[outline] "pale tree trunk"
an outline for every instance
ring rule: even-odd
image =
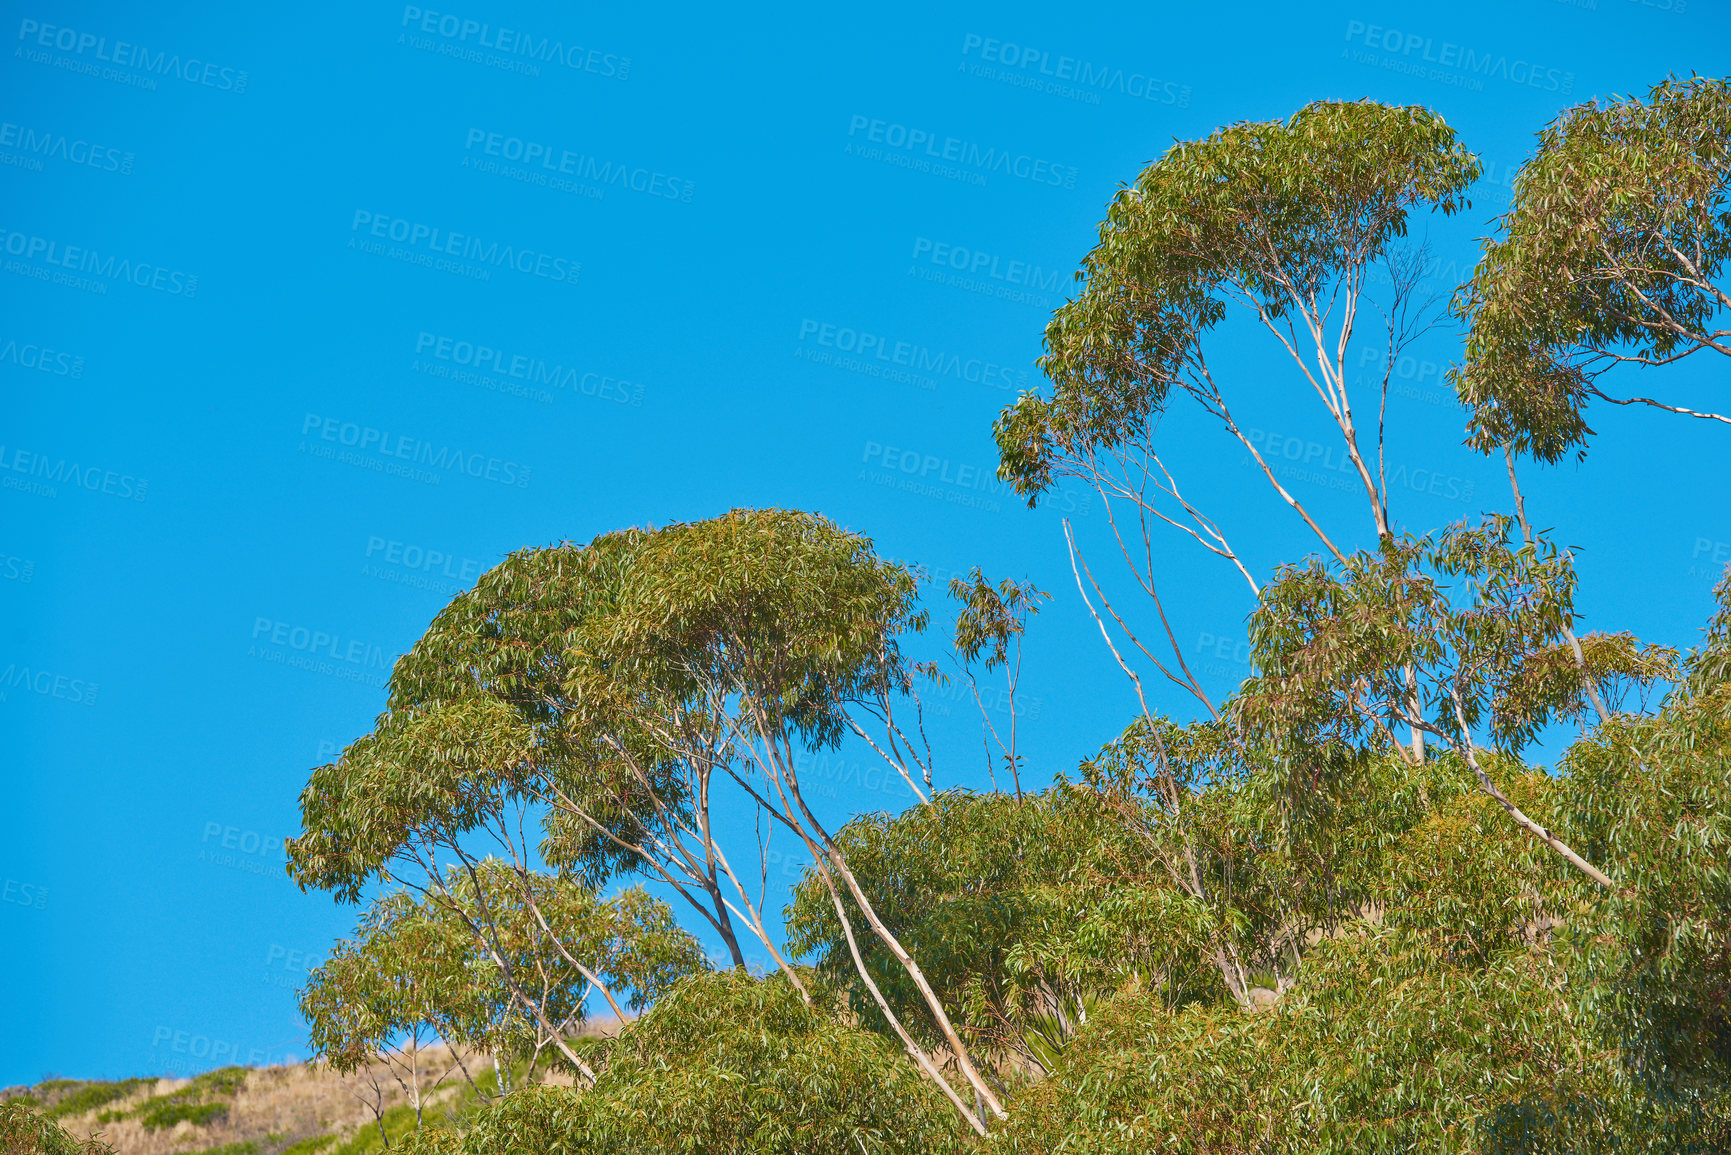
[[[998,1118],[1007,1118],[1007,1114],[998,1098],[980,1074],[942,1004],[917,962],[878,915],[838,847],[806,805],[790,763],[782,767],[784,783],[801,815],[815,836],[805,835],[815,858],[821,854],[835,874],[840,877],[871,929],[915,984],[952,1052],[963,1075]],[[862,978],[870,982],[861,965]]]
[[[1538,838],[1567,861],[1602,887],[1616,890],[1616,885],[1611,878],[1583,858],[1559,839],[1549,830],[1526,815],[1498,788],[1478,762],[1462,708],[1457,696],[1454,703],[1454,710],[1462,736],[1455,744],[1457,750],[1468,763],[1475,775],[1482,791],[1498,802],[1520,827]]]
[[[985,1123],[969,1109],[926,1052],[916,1042],[893,1010],[873,979],[859,951],[852,926],[828,868],[819,855],[815,857],[829,892],[858,974],[907,1051],[925,1075],[935,1083],[979,1135],[986,1135]],[[973,1093],[979,1100],[979,1092],[976,1086]]]

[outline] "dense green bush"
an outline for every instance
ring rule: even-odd
[[[945,1152],[962,1150],[966,1129],[933,1087],[879,1037],[805,1006],[781,975],[759,980],[736,970],[691,977],[618,1038],[596,1049],[600,1077],[591,1089],[533,1086],[467,1119],[466,1130],[431,1128],[416,1133],[404,1149],[417,1155],[536,1151],[631,1153],[670,1152],[833,1153]]]

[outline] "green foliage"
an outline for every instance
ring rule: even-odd
[[[115,1100],[124,1098],[152,1080],[132,1078],[114,1082],[94,1082],[86,1084],[55,1101],[48,1111],[50,1117],[59,1118],[93,1111]],[[70,1086],[73,1081],[60,1081]]]
[[[1584,449],[1590,432],[1583,412],[1592,395],[1608,399],[1594,380],[1617,362],[1662,365],[1707,347],[1731,355],[1726,328],[1713,328],[1725,305],[1724,263],[1731,247],[1731,89],[1724,80],[1695,77],[1657,85],[1647,98],[1591,102],[1568,109],[1540,133],[1537,152],[1517,174],[1513,205],[1501,220],[1501,235],[1486,241],[1480,264],[1456,300],[1456,312],[1470,323],[1464,365],[1450,374],[1471,415],[1470,442],[1484,451],[1510,444],[1547,462]]]
[[[1304,982],[1263,1013],[1197,1005],[1175,1012],[1140,990],[1123,991],[1068,1047],[1055,1073],[1023,1097],[997,1144],[1013,1151],[1115,1152],[1156,1149],[1184,1152],[1349,1152],[1473,1150],[1475,1119],[1516,1090],[1540,1086],[1579,1058],[1562,985],[1562,969],[1548,951],[1534,951],[1501,958],[1489,968],[1447,966],[1424,936],[1360,924],[1310,950]]]
[[[1620,719],[1573,746],[1564,762],[1572,782],[1570,824],[1584,843],[1606,857],[1626,864],[1627,886],[1609,898],[1584,929],[1593,935],[1592,1000],[1642,1079],[1660,1091],[1696,1098],[1723,1096],[1731,1085],[1731,707],[1731,680],[1725,680],[1725,622],[1731,595],[1731,579],[1719,585],[1719,610],[1705,646],[1692,655],[1685,671],[1685,687],[1656,718]]]
[[[1356,442],[1344,361],[1371,262],[1389,261],[1388,365],[1412,334],[1410,265],[1391,252],[1416,209],[1456,213],[1480,167],[1442,120],[1424,109],[1325,100],[1279,122],[1237,124],[1171,149],[1115,197],[1072,299],[1046,329],[1047,394],[1025,393],[997,418],[1000,471],[1031,503],[1067,473],[1189,533],[1260,589],[1250,629],[1255,673],[1231,699],[1201,722],[1138,715],[1071,779],[1035,795],[941,791],[906,813],[857,815],[831,838],[800,801],[793,751],[833,747],[874,713],[900,738],[889,713],[920,672],[900,644],[927,624],[909,572],[818,515],[764,509],[514,554],[450,604],[393,673],[389,711],[302,793],[305,832],[289,849],[296,879],[354,901],[370,881],[422,866],[425,888],[379,901],[302,998],[319,1051],[347,1071],[424,1027],[524,1064],[557,1038],[587,1086],[492,1088],[426,1127],[406,1105],[383,1114],[391,1145],[430,1155],[518,1152],[1168,1151],[1177,1152],[1706,1152],[1731,1146],[1731,574],[1702,646],[1686,659],[1617,631],[1576,636],[1572,558],[1500,514],[1428,534],[1398,534]],[[1473,410],[1471,440],[1554,458],[1585,443],[1594,376],[1617,358],[1655,364],[1716,344],[1717,278],[1730,242],[1731,90],[1701,79],[1663,84],[1648,101],[1582,105],[1550,126],[1459,309],[1473,324],[1457,387]],[[1287,495],[1333,557],[1283,566],[1265,589],[1164,470],[1151,438],[1176,386],[1250,447],[1207,366],[1204,343],[1235,300],[1284,343],[1333,416],[1375,508],[1377,548],[1348,555]],[[739,954],[719,872],[709,807],[720,784],[801,837],[826,869],[802,877],[785,912],[790,951],[815,963],[767,979],[707,970],[668,909],[635,891],[603,903],[593,892],[618,873],[642,870],[676,887]],[[1045,594],[974,572],[949,587],[961,606],[952,642],[964,671],[1005,669],[1013,694],[1023,630]],[[614,1039],[571,1041],[595,973],[649,1011]],[[896,1046],[894,1023],[973,1084],[978,1117],[957,1112]],[[1543,728],[1561,719],[1583,728],[1555,774],[1517,760]],[[219,1079],[146,1104],[145,1114],[223,1109]],[[554,878],[531,873],[506,828],[533,812]],[[504,830],[511,861],[474,856],[466,842]],[[1142,496],[1149,484],[1181,505],[1188,522],[1167,517]],[[375,1128],[330,1155],[361,1155],[387,1145]],[[1151,545],[1138,581],[1160,615]],[[1652,716],[1645,695],[1665,683],[1678,687]],[[1017,776],[1014,712],[1004,757]]]
[[[1137,441],[1177,385],[1227,417],[1204,369],[1203,337],[1226,316],[1226,298],[1236,298],[1266,321],[1278,321],[1328,298],[1337,287],[1361,288],[1365,268],[1407,231],[1407,215],[1417,207],[1452,213],[1465,206],[1464,191],[1481,169],[1440,117],[1424,108],[1319,100],[1284,121],[1239,123],[1201,140],[1176,144],[1113,199],[1097,245],[1077,273],[1083,289],[1049,322],[1041,365],[1054,384],[1050,397],[1026,392],[1000,415],[993,429],[1000,452],[1000,474],[1033,502],[1051,485],[1063,460]]]
[[[81,1082],[74,1079],[50,1079],[35,1086],[28,1098],[30,1107],[41,1107],[46,1100],[48,1119],[65,1119],[70,1115],[82,1115],[124,1098],[152,1080],[150,1079],[123,1079],[117,1082]]]
[[[202,1103],[172,1096],[157,1100],[153,1099],[135,1114],[146,1130],[161,1130],[171,1128],[183,1121],[199,1126],[219,1121],[227,1117],[229,1105],[225,1103]]]
[[[19,1099],[0,1100],[0,1155],[113,1155],[113,1147],[94,1137],[86,1140],[77,1139],[44,1114]]]
[[[952,578],[948,588],[950,595],[962,605],[954,629],[954,649],[964,663],[973,663],[984,653],[983,668],[989,671],[1006,665],[1010,661],[1009,649],[1025,633],[1027,616],[1040,612],[1041,603],[1050,596],[1029,582],[1019,583],[1006,577],[994,587],[976,566],[967,578]]]
[[[1590,687],[1609,693],[1618,684],[1647,687],[1674,674],[1674,650],[1641,646],[1628,634],[1590,636],[1577,644],[1571,630],[1574,577],[1570,556],[1542,541],[1515,549],[1509,543],[1511,519],[1490,515],[1477,528],[1459,522],[1435,538],[1402,535],[1332,566],[1312,557],[1304,566],[1284,566],[1266,588],[1249,627],[1257,673],[1241,687],[1231,710],[1249,742],[1269,749],[1289,803],[1309,792],[1338,793],[1337,768],[1368,751],[1398,752],[1397,728],[1408,727],[1440,738],[1472,766],[1487,792],[1497,792],[1475,752],[1483,739],[1508,754],[1520,751],[1551,719],[1581,716]],[[1514,818],[1538,833],[1517,810]]]
[[[519,1091],[469,1121],[468,1129],[430,1128],[410,1136],[403,1149],[413,1155],[461,1155],[531,1151],[631,1153],[672,1152],[828,1153],[951,1152],[964,1149],[966,1130],[933,1087],[879,1038],[806,1006],[780,975],[760,981],[735,970],[693,977],[668,995],[618,1039],[610,1041],[597,1084],[583,1091],[540,1086]]]
[[[337,1141],[335,1135],[315,1135],[300,1140],[283,1149],[278,1155],[316,1155]]]
[[[126,1118],[135,1118],[148,1130],[168,1130],[184,1120],[198,1126],[226,1119],[233,1098],[244,1085],[250,1073],[249,1067],[232,1066],[198,1074],[185,1086],[162,1095],[153,1094],[137,1105],[99,1113],[99,1122],[110,1122]],[[92,1106],[82,1108],[88,1110],[123,1097],[139,1087],[156,1080],[134,1079],[112,1084],[95,1084],[88,1091]]]
[[[1021,1020],[1071,989],[1120,979],[1135,967],[1155,965],[1120,912],[1103,910],[1106,875],[1123,871],[1111,861],[1135,851],[1090,794],[1060,787],[1019,800],[1007,795],[946,791],[899,815],[870,814],[854,818],[834,836],[879,915],[919,964],[965,1038],[994,1051],[1021,1050]],[[884,1018],[857,975],[828,890],[810,870],[798,882],[786,912],[790,950],[816,956],[817,971],[846,995],[851,1014],[887,1033]],[[880,942],[859,943],[873,980],[915,1034],[937,1045],[940,1036],[911,980]],[[856,922],[860,915],[849,897],[843,905]]]
[[[1287,747],[1338,753],[1381,736],[1393,745],[1391,726],[1416,721],[1455,743],[1470,741],[1474,728],[1486,723],[1501,747],[1518,751],[1559,706],[1573,707],[1583,693],[1579,678],[1563,684],[1560,701],[1529,692],[1552,682],[1533,678],[1513,688],[1527,655],[1555,648],[1572,616],[1574,575],[1567,556],[1543,544],[1539,550],[1509,547],[1510,519],[1493,515],[1476,528],[1460,522],[1436,539],[1407,535],[1351,557],[1336,568],[1313,558],[1302,566],[1284,566],[1267,588],[1249,627],[1257,672],[1240,691],[1238,717],[1249,735]]]
[[[502,976],[505,969],[536,977],[539,1010],[549,1022],[573,1029],[583,1021],[590,983],[566,958],[564,951],[583,961],[636,1010],[676,980],[707,965],[697,941],[677,927],[667,906],[636,887],[604,902],[573,881],[519,871],[497,860],[485,860],[468,872],[453,871],[441,893],[417,899],[403,892],[385,897],[369,910],[354,941],[340,941],[327,961],[312,973],[300,1000],[314,1051],[340,1071],[353,1072],[403,1035],[427,1028],[444,1040],[518,1058],[537,1053],[545,1043],[543,1025],[523,1008]],[[560,927],[560,941],[551,941],[538,919]]]
[[[243,1066],[230,1066],[199,1074],[194,1077],[187,1091],[198,1094],[231,1097],[239,1092],[245,1084],[250,1074],[250,1069]]]
[[[1018,711],[1015,696],[1022,668],[1022,640],[1028,617],[1039,612],[1043,602],[1051,596],[1030,582],[1017,582],[1006,577],[994,587],[976,566],[966,578],[953,578],[948,586],[949,595],[961,605],[955,622],[953,645],[958,663],[973,690],[982,715],[986,734],[997,741],[1005,767],[1019,798],[1022,793],[1020,774],[1022,758],[1017,748]],[[987,672],[1004,668],[1010,715],[1007,740],[992,721],[990,711],[981,699],[972,668],[978,662]],[[992,762],[990,741],[986,747],[989,768]]]
[[[1406,805],[1371,804],[1335,813],[1336,831],[1363,847],[1365,874],[1334,878],[1364,918],[1324,921],[1312,910],[1300,967],[1254,976],[1256,986],[1282,989],[1272,1007],[1254,1014],[1216,996],[1180,1004],[1137,981],[1125,983],[1108,1006],[1093,1008],[1049,1067],[1053,1077],[1021,1093],[996,1143],[1010,1150],[1100,1152],[1131,1150],[1298,1152],[1544,1150],[1567,1139],[1581,1151],[1609,1149],[1607,1138],[1651,1143],[1638,1149],[1706,1150],[1704,1108],[1650,1097],[1630,1079],[1614,1038],[1594,1028],[1595,1009],[1577,995],[1590,952],[1558,927],[1590,916],[1597,895],[1508,822],[1490,798],[1469,789],[1459,763],[1433,759],[1429,806],[1418,805],[1410,780],[1394,796]],[[1521,805],[1563,809],[1571,791],[1591,795],[1594,785],[1500,768]],[[1283,855],[1274,847],[1265,870],[1288,869],[1282,889],[1293,888],[1326,860]],[[1397,775],[1413,768],[1392,757],[1367,763],[1366,771]],[[1190,783],[1205,798],[1228,787],[1226,779]],[[1176,740],[1174,762],[1193,765]]]
[[[566,546],[515,553],[447,607],[393,672],[389,712],[335,763],[315,769],[301,799],[304,833],[290,844],[290,869],[299,882],[355,901],[368,881],[399,867],[419,870],[435,850],[453,851],[466,833],[509,828],[517,805],[546,807],[542,857],[595,888],[621,870],[643,870],[708,897],[686,894],[719,930],[729,923],[718,882],[698,866],[709,859],[689,839],[708,825],[709,783],[745,757],[738,746],[757,733],[783,747],[787,736],[813,749],[838,741],[857,702],[877,703],[911,686],[912,670],[899,651],[897,636],[925,625],[910,572],[875,556],[869,541],[815,515],[779,510],[738,510],[709,521],[601,536],[585,548]]]

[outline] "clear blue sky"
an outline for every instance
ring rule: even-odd
[[[1314,98],[1372,98],[1434,106],[1488,163],[1469,214],[1423,222],[1446,279],[1467,268],[1536,129],[1573,101],[1646,88],[1672,72],[1726,74],[1731,17],[1708,0],[1376,4],[874,5],[858,14],[463,2],[455,11],[388,4],[176,5],[6,3],[0,80],[0,614],[0,823],[0,1086],[48,1075],[117,1076],[305,1055],[293,988],[355,915],[283,877],[279,848],[309,769],[371,726],[386,670],[450,596],[511,549],[759,504],[815,508],[929,569],[1032,577],[1057,597],[1029,635],[1026,741],[1036,781],[1069,769],[1124,725],[1134,702],[1075,597],[1054,511],[1031,513],[989,487],[992,417],[1035,373],[1040,334],[1114,191],[1172,142],[1238,119],[1283,117]],[[1599,409],[1592,456],[1530,477],[1533,516],[1579,550],[1586,624],[1687,646],[1707,613],[1712,577],[1731,554],[1727,432],[1679,418]],[[1438,379],[1458,340],[1445,329],[1426,338],[1395,401],[1395,459],[1409,467],[1395,515],[1416,530],[1507,504],[1499,468],[1460,449],[1461,416]],[[1311,547],[1217,430],[1175,414],[1183,476],[1262,571]],[[1163,571],[1179,634],[1217,690],[1242,677],[1243,584],[1173,539]],[[1246,424],[1287,441],[1325,440],[1323,426],[1271,349],[1247,335],[1228,359]],[[981,785],[977,722],[957,702],[936,736],[946,783]],[[1305,483],[1341,536],[1363,543],[1369,524],[1351,496]],[[833,812],[901,806],[902,797],[839,775]],[[883,375],[877,349],[938,353],[950,372]],[[1724,367],[1679,368],[1666,387],[1705,399]],[[1083,540],[1102,550],[1098,508],[1075,503]],[[1451,65],[1466,51],[1495,61],[1487,78]],[[1013,159],[1006,169],[967,163],[990,148]]]

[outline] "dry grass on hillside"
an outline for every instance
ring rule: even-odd
[[[120,1155],[360,1155],[382,1148],[375,1112],[384,1113],[392,1136],[413,1124],[410,1097],[389,1067],[382,1062],[345,1077],[319,1063],[214,1072],[197,1078],[133,1080],[137,1087],[62,1079],[0,1092],[0,1099],[27,1096],[78,1138],[97,1135]],[[475,1093],[447,1048],[422,1049],[418,1057],[424,1116],[430,1123],[475,1102]],[[486,1089],[493,1085],[493,1064],[485,1054],[463,1052],[470,1077]],[[613,1034],[620,1028],[618,1023],[591,1023],[583,1035]],[[536,1081],[569,1083],[567,1076],[538,1073]],[[88,1109],[79,1106],[110,1095],[118,1095]]]

